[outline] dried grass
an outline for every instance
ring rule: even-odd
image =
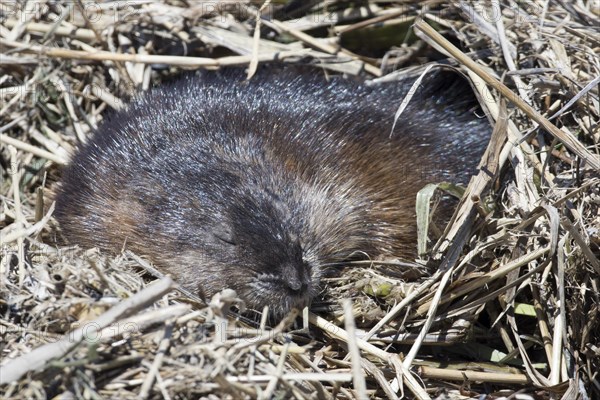
[[[597,27],[600,10],[596,2],[431,1],[375,2],[354,7],[348,2],[291,2],[291,6],[245,2],[147,2],[3,2],[0,8],[0,51],[1,217],[0,376],[2,397],[26,399],[60,396],[83,398],[399,398],[466,398],[489,394],[489,399],[520,394],[537,398],[600,399],[600,217],[599,130],[600,34]],[[150,286],[143,261],[128,252],[115,259],[97,252],[55,246],[56,225],[51,216],[52,207],[42,201],[76,143],[101,122],[104,110],[120,107],[130,96],[188,68],[215,68],[275,61],[312,63],[333,71],[378,78],[393,70],[421,65],[440,57],[440,53],[453,55],[448,61],[470,74],[496,127],[480,173],[468,186],[454,218],[432,250],[426,269],[409,269],[392,260],[381,266],[354,267],[327,282],[327,300],[314,305],[307,329],[293,330],[293,314],[275,327],[225,315],[234,300],[227,291],[204,307],[172,290],[168,278]],[[261,36],[253,34],[260,13]],[[454,50],[444,37],[459,45],[462,51]],[[406,33],[415,21],[419,29]]]

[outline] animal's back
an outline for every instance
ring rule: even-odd
[[[262,294],[254,299],[249,290],[268,290],[256,280],[278,271],[301,282],[310,296],[315,292],[322,265],[362,254],[372,257],[412,257],[415,246],[414,202],[416,194],[427,182],[447,180],[464,182],[478,163],[489,133],[487,122],[474,116],[474,101],[465,83],[448,73],[436,73],[414,96],[391,132],[395,113],[412,82],[368,86],[342,79],[327,80],[319,75],[263,72],[246,83],[240,73],[188,76],[174,84],[157,88],[134,102],[124,111],[114,113],[85,146],[76,154],[65,176],[57,198],[57,215],[66,237],[73,242],[117,252],[124,246],[145,255],[180,278],[187,286],[211,294],[226,286],[239,290],[254,307],[267,302]]]

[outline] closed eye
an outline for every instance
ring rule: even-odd
[[[237,243],[233,238],[232,236],[228,235],[222,235],[218,233],[213,233],[214,237],[218,239],[220,241],[230,245],[237,245]]]
[[[220,241],[229,245],[234,245],[234,246],[238,244],[234,237],[233,230],[231,226],[225,221],[221,220],[221,221],[216,222],[210,227],[210,231],[214,237]]]

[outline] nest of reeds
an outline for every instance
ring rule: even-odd
[[[347,2],[343,1],[233,2],[178,1],[98,2],[58,1],[3,2],[0,8],[0,125],[1,201],[0,392],[4,398],[392,398],[486,398],[585,399],[600,398],[600,213],[599,8],[596,2],[428,1]],[[418,244],[428,253],[426,273],[399,274],[399,266],[353,268],[327,282],[328,307],[317,306],[300,318],[293,314],[274,326],[232,315],[233,293],[225,291],[203,306],[176,291],[169,277],[154,283],[146,272],[152,268],[137,255],[126,252],[116,257],[90,249],[56,246],[57,227],[47,195],[76,144],[101,123],[105,110],[120,107],[133,95],[189,69],[246,66],[251,71],[260,63],[312,63],[326,70],[367,79],[386,79],[386,74],[435,63],[453,64],[470,76],[495,127],[478,175],[471,180],[448,227],[440,227],[440,239],[428,243],[423,236]]]

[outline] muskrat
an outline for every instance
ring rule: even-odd
[[[476,104],[469,85],[455,73],[441,72],[429,74],[392,129],[396,112],[413,81],[370,85],[336,77],[328,79],[316,73],[265,70],[246,82],[241,72],[218,72],[188,75],[175,82],[157,87],[133,101],[125,110],[111,113],[87,143],[80,146],[66,170],[56,196],[56,217],[68,242],[115,252],[125,248],[145,256],[188,289],[207,298],[225,288],[233,288],[249,307],[259,310],[267,304],[276,315],[307,304],[317,292],[324,265],[362,256],[403,258],[415,256],[416,236],[414,204],[416,193],[428,182],[449,180],[464,183],[475,169],[489,136],[488,122],[475,115]]]

